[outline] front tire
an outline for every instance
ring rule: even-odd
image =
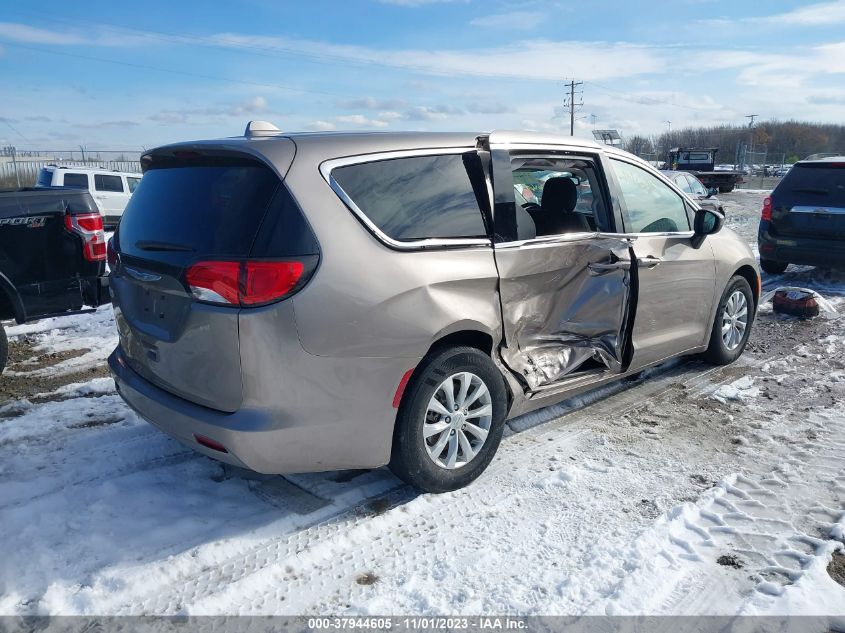
[[[781,262],[772,260],[760,259],[760,265],[763,271],[769,274],[781,274],[785,272],[789,264],[785,262]]]
[[[748,281],[740,275],[735,275],[728,283],[720,301],[712,327],[709,345],[704,355],[705,359],[712,363],[719,365],[726,365],[735,361],[743,352],[747,343],[754,317],[754,298]]]
[[[439,493],[451,491],[468,485],[486,469],[495,454],[501,440],[507,411],[507,394],[501,374],[491,359],[475,348],[456,347],[434,352],[423,360],[414,372],[398,410],[390,464],[390,469],[403,480],[426,492]]]

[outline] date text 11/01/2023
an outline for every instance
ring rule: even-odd
[[[308,618],[308,628],[312,630],[357,630],[378,631],[401,630],[470,630],[493,631],[504,630],[519,631],[527,628],[527,624],[523,619],[507,617],[357,617]]]

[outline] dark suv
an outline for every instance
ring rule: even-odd
[[[812,265],[845,265],[845,156],[835,156],[797,162],[764,202],[758,236],[760,263],[763,270],[772,274],[784,273],[789,263]]]
[[[14,319],[20,323],[80,310],[84,305],[95,307],[109,300],[105,276],[106,245],[102,217],[88,191],[60,188],[40,188],[0,193],[0,319]],[[7,356],[6,335],[0,326],[0,372],[4,368]]]

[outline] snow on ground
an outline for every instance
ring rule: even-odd
[[[825,570],[845,538],[845,319],[799,320],[762,312],[746,355],[731,367],[715,368],[695,359],[670,364],[628,381],[510,422],[506,437],[488,472],[469,488],[444,495],[417,494],[384,470],[269,477],[230,468],[196,454],[144,423],[121,402],[103,368],[103,360],[116,343],[111,309],[8,328],[13,360],[0,381],[8,400],[0,408],[0,614],[434,614],[809,614],[836,617],[819,625],[832,629],[845,627],[845,591]],[[811,287],[843,311],[845,274],[806,268],[791,270],[765,284]],[[758,206],[752,193],[724,196],[730,225],[751,240]]]

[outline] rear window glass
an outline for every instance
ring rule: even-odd
[[[160,257],[170,249],[174,256],[166,259],[184,259],[203,256],[248,256],[260,223],[280,183],[279,179],[271,170],[253,163],[238,162],[233,164],[155,168],[148,170],[130,199],[119,225],[119,242],[121,252],[147,259]]]
[[[486,231],[481,211],[462,154],[423,156],[393,159],[334,168],[331,175],[355,205],[384,233],[392,239],[403,241],[437,238],[453,238],[486,237]]]
[[[798,163],[790,170],[777,188],[775,195],[779,198],[783,196],[788,198],[790,204],[806,203],[840,207],[845,207],[845,163],[837,163],[833,165],[822,163]]]
[[[120,176],[99,174],[95,174],[95,188],[97,191],[112,192],[123,192],[123,184]]]
[[[36,184],[37,187],[48,187],[52,185],[52,178],[53,172],[49,170],[45,169],[41,169],[38,173]]]
[[[140,178],[127,176],[126,179],[128,188],[130,193],[133,193],[137,187],[138,183],[140,182]]]
[[[89,189],[89,183],[88,174],[64,172],[63,185],[66,187],[72,187]]]

